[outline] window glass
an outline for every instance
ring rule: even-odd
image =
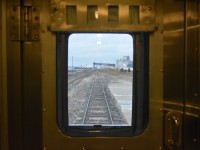
[[[134,53],[133,38],[130,34],[92,33],[74,33],[69,36],[68,41],[68,49],[66,66],[66,78],[67,83],[68,118],[67,116],[69,126],[117,126],[131,126],[133,122],[132,118],[133,92],[133,71],[134,66],[133,53]]]

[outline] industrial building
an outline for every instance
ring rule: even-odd
[[[99,63],[93,62],[93,68],[114,68],[115,66],[115,64],[105,63]]]
[[[132,70],[133,68],[133,61],[130,60],[130,56],[123,56],[123,58],[121,59],[117,59],[116,63],[116,67],[117,69],[121,69],[128,70],[128,69]]]

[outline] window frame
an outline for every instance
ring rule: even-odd
[[[148,124],[148,119],[149,119],[148,115],[149,109],[148,101],[149,97],[149,51],[148,53],[149,45],[149,33],[139,33],[115,32],[117,33],[110,32],[106,32],[104,33],[120,34],[128,34],[132,36],[133,40],[133,75],[132,90],[134,94],[132,96],[132,122],[131,126],[69,126],[68,119],[68,92],[64,92],[68,90],[68,76],[68,72],[66,72],[68,65],[68,40],[70,36],[74,33],[79,33],[77,32],[69,33],[61,32],[56,34],[56,61],[57,65],[56,70],[57,79],[56,83],[57,95],[57,123],[59,128],[65,135],[77,137],[93,137],[95,136],[100,137],[104,136],[109,137],[131,137],[139,134],[143,132],[146,128]],[[139,48],[144,49],[138,51],[140,58],[136,59],[136,39],[137,35],[139,38],[138,40],[143,42]],[[140,68],[142,65],[142,75],[137,73],[137,66],[136,61],[141,61],[141,57],[144,62],[141,65],[139,62]],[[137,106],[142,105],[144,109],[141,114],[138,114]],[[136,100],[140,96],[142,99],[140,103]],[[142,85],[141,89],[137,90],[137,86],[140,86],[141,83]],[[104,32],[94,32],[98,34],[101,33],[103,34]],[[86,32],[87,34],[90,32]],[[141,117],[141,119],[138,118]]]

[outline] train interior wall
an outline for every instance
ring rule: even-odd
[[[182,139],[182,146],[180,146],[180,149],[199,149],[200,146],[198,140],[200,135],[199,130],[199,93],[199,53],[199,5],[199,1],[185,1],[185,5],[182,1],[171,0],[169,1],[165,1],[164,18],[164,104],[164,110],[171,110],[179,112],[182,117],[183,128]]]
[[[156,23],[155,33],[151,33],[151,41],[153,46],[151,46],[150,61],[152,61],[150,69],[156,67],[150,71],[151,80],[150,89],[152,98],[159,99],[162,95],[162,108],[158,111],[163,117],[163,122],[159,125],[163,133],[155,133],[155,135],[149,135],[142,140],[138,141],[142,143],[135,144],[134,139],[129,143],[133,142],[136,146],[126,148],[129,149],[140,148],[146,141],[150,145],[147,141],[154,137],[161,140],[163,145],[158,146],[157,149],[175,150],[196,150],[200,149],[200,95],[199,87],[200,83],[200,44],[200,4],[199,0],[165,0],[163,1],[155,0],[156,13],[155,17]],[[50,144],[53,150],[62,146],[53,144],[54,141],[48,141],[51,134],[48,124],[55,124],[50,117],[56,118],[55,113],[47,112],[56,106],[55,98],[56,84],[55,76],[56,72],[55,59],[56,36],[51,30],[50,26],[51,22],[50,15],[51,11],[50,9],[51,5],[50,0],[45,0],[41,2],[34,0],[40,7],[41,19],[41,24],[40,41],[32,42],[21,42],[11,41],[9,37],[9,33],[7,25],[8,21],[7,12],[9,2],[21,3],[18,1],[12,0],[6,1],[2,0],[0,3],[0,142],[0,146],[1,150],[23,150],[27,149],[32,150],[46,149],[45,142]],[[170,115],[177,117],[180,124],[176,130],[175,137],[170,137],[169,133],[168,123]],[[84,142],[89,145],[99,139],[93,138],[88,141],[84,138]],[[175,144],[170,142],[169,138],[176,138],[179,137]],[[163,83],[156,83],[157,78],[162,79]],[[115,140],[108,140],[105,144],[111,141],[115,144]],[[75,142],[80,143],[81,139],[76,139]],[[156,86],[160,87],[162,84],[162,88],[156,90]],[[65,142],[63,136],[60,143]],[[163,137],[155,137],[157,135],[162,135]],[[148,149],[155,149],[155,147],[149,147]],[[70,149],[68,146],[62,149]],[[55,135],[52,139],[57,140]],[[107,148],[113,149],[112,145]],[[52,130],[58,130],[56,127]],[[151,144],[157,145],[156,142]],[[151,120],[156,122],[158,120]],[[157,126],[153,124],[150,126]],[[120,139],[124,142],[126,140]]]
[[[0,136],[0,144],[1,150],[6,149],[8,149],[8,137],[7,116],[7,78],[7,70],[6,65],[7,67],[6,59],[7,61],[6,52],[6,24],[5,20],[6,16],[6,3],[2,1],[0,3]]]

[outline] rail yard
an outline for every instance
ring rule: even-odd
[[[130,92],[132,96],[132,72],[120,72],[119,70],[111,69],[81,69],[79,70],[69,71],[67,76],[68,90],[68,106],[69,124],[72,126],[91,126],[95,125],[108,126],[125,126],[130,125],[131,121],[131,113],[125,114],[122,110],[122,106],[116,98],[116,94],[114,88],[116,89],[120,84],[122,85],[126,82],[130,83],[128,88],[129,92],[129,103],[132,107],[132,100],[130,94]],[[123,92],[127,90],[127,88],[123,88]],[[112,84],[112,89],[111,87]]]

